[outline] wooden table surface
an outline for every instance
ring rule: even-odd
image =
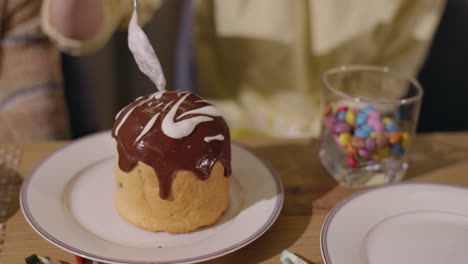
[[[286,249],[301,256],[310,263],[323,263],[320,251],[319,237],[321,226],[328,212],[341,200],[359,190],[341,187],[327,174],[320,164],[317,153],[319,141],[310,139],[290,140],[257,139],[241,141],[240,143],[250,148],[274,168],[284,184],[285,198],[283,209],[278,219],[264,235],[249,245],[235,252],[205,263],[280,263],[279,257],[282,250]],[[410,158],[410,168],[405,181],[416,181],[448,183],[468,186],[468,133],[434,133],[421,135],[416,138]],[[0,263],[8,263],[15,264],[24,263],[24,258],[32,254],[36,254],[49,257],[57,263],[76,263],[74,256],[54,246],[42,238],[32,230],[18,209],[6,224],[6,232],[0,242]],[[43,158],[54,150],[66,144],[66,142],[49,142],[45,143],[22,144],[23,156],[17,173],[23,177]]]

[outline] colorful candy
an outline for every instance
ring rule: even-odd
[[[362,129],[357,129],[354,131],[354,135],[355,135],[364,139],[368,137],[370,133],[370,132],[367,131]]]
[[[390,123],[385,124],[385,130],[388,132],[395,132],[399,131],[398,127],[392,122]]]
[[[402,133],[398,132],[391,132],[387,134],[387,136],[391,145],[396,144],[400,141],[402,137]]]
[[[389,158],[397,158],[403,155],[409,146],[410,140],[410,134],[407,132],[401,132],[395,120],[389,116],[384,117],[372,106],[366,106],[361,109],[357,108],[349,108],[345,106],[340,106],[334,113],[332,108],[326,108],[324,112],[324,125],[330,133],[334,140],[341,148],[346,156],[346,162],[349,167],[353,168],[357,168],[371,164],[377,164]]]
[[[324,121],[324,126],[327,128],[331,128],[338,120],[336,116],[332,115],[329,115],[325,117],[323,123]]]
[[[375,131],[381,133],[383,133],[385,130],[384,125],[381,123],[377,123],[375,126]]]
[[[409,133],[408,132],[404,132],[402,135],[401,142],[403,148],[405,149],[409,147],[410,137]]]
[[[368,106],[363,107],[361,111],[361,112],[366,113],[370,110],[374,110],[376,109],[372,106],[368,105]]]
[[[393,123],[393,119],[389,117],[385,117],[381,119],[383,120],[382,121],[384,124]]]
[[[350,144],[348,144],[346,148],[346,152],[348,156],[355,156],[357,153],[357,149]]]
[[[351,130],[352,129],[350,125],[344,122],[337,122],[331,127],[331,131],[334,133],[340,134],[341,133],[349,133]]]
[[[389,147],[385,147],[387,148],[382,148],[377,150],[376,153],[380,156],[386,158],[386,157],[390,157],[391,155],[391,151]]]
[[[383,134],[381,133],[377,133],[377,137],[375,138],[376,140],[376,144],[378,149],[384,148],[388,146],[389,142],[388,138]]]
[[[380,155],[376,153],[372,153],[374,154],[371,154],[371,159],[377,161],[381,159]]]
[[[372,110],[367,111],[366,113],[369,119],[380,119],[380,115],[377,111],[372,109]]]
[[[350,141],[351,135],[350,133],[341,133],[339,136],[339,141],[340,145],[345,146],[347,146]]]
[[[366,159],[360,156],[357,155],[356,154],[353,158],[361,165],[365,164],[367,161]]]
[[[367,138],[370,134],[370,133],[374,132],[374,128],[365,124],[359,128],[355,130],[355,135],[360,137],[363,138]]]
[[[337,112],[344,112],[348,111],[349,108],[345,106],[340,106],[342,107],[338,107]]]
[[[371,118],[367,121],[367,125],[373,128],[374,130],[374,131],[382,133],[383,131],[384,133],[384,126],[382,122],[379,119]]]
[[[391,146],[391,150],[392,154],[396,156],[400,156],[404,154],[404,150],[401,144],[399,143],[397,143]]]
[[[358,149],[358,155],[363,158],[366,159],[370,158],[369,157],[369,153],[366,149],[360,148],[362,149]]]
[[[368,152],[374,152],[376,150],[376,146],[377,147],[375,138],[369,137],[367,139],[366,137],[365,143],[365,147]]]
[[[352,110],[348,110],[345,115],[345,120],[348,124],[353,125],[354,125],[355,121],[355,114]]]
[[[374,128],[366,124],[363,125],[359,128],[369,133],[370,135],[370,133],[375,131]]]
[[[367,121],[367,115],[365,113],[361,112],[356,115],[356,125],[359,126],[360,126],[366,123]]]
[[[346,158],[346,162],[350,167],[354,168],[358,168],[359,166],[358,162],[351,156],[349,156]]]
[[[351,145],[356,148],[359,149],[363,148],[365,147],[365,143],[364,139],[361,138],[357,136],[353,136],[352,138],[351,136]]]
[[[345,111],[342,111],[338,112],[337,118],[342,121],[344,121],[346,116],[346,112]]]

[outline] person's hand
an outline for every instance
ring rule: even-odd
[[[50,0],[50,5],[45,8],[49,8],[50,20],[51,25],[61,34],[65,37],[76,40],[88,40],[95,37],[103,23],[104,19],[104,9],[102,0]]]

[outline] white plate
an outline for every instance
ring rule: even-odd
[[[322,255],[326,264],[429,264],[452,263],[468,263],[468,188],[457,186],[427,183],[404,183],[370,189],[354,195],[337,205],[328,215],[322,228],[321,239]]]
[[[237,145],[232,145],[232,178],[230,207],[216,225],[189,234],[173,235],[162,232],[155,233],[140,229],[126,222],[118,216],[113,204],[114,178],[114,160],[115,144],[108,131],[83,138],[60,149],[52,154],[36,167],[23,183],[20,197],[23,214],[34,230],[47,240],[59,247],[74,254],[99,261],[111,263],[192,263],[210,259],[230,253],[250,243],[264,233],[272,224],[280,212],[283,202],[283,190],[280,181],[273,171],[251,152]]]

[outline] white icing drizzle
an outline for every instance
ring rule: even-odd
[[[124,108],[123,108],[119,111],[115,117],[115,120],[119,119],[118,118],[121,114],[126,108],[125,106]]]
[[[165,90],[166,82],[160,63],[149,41],[147,36],[138,24],[137,4],[135,0],[134,1],[134,7],[133,14],[130,21],[128,31],[128,45],[134,56],[134,58],[140,70],[152,80],[160,91]]]
[[[136,105],[130,109],[124,116],[116,128],[115,133],[117,136],[118,134],[118,133],[121,127],[124,123],[128,117],[138,105]]]
[[[205,142],[209,142],[215,140],[223,141],[224,140],[224,136],[221,134],[217,134],[219,135],[209,137],[205,137],[204,140]]]
[[[159,91],[150,96],[147,100],[142,100],[126,112],[124,116],[120,121],[115,130],[117,136],[120,129],[127,119],[136,108],[146,102],[152,99],[160,99],[165,91],[166,81],[159,61],[145,33],[138,24],[137,4],[137,0],[134,0],[134,10],[130,22],[128,32],[128,45],[140,70],[154,82]],[[221,116],[217,109],[205,100],[197,100],[211,105],[188,111],[182,114],[176,119],[176,114],[178,109],[183,102],[191,93],[183,91],[176,94],[180,99],[173,105],[174,101],[167,103],[162,110],[163,111],[172,106],[162,121],[161,128],[164,134],[172,138],[178,139],[190,135],[198,124],[205,122],[212,121],[214,117]],[[133,143],[138,142],[143,136],[147,134],[154,125],[160,114],[156,113],[148,122]],[[206,142],[213,140],[224,140],[223,136],[220,134],[213,137],[205,137]],[[188,115],[197,115],[192,117],[181,120],[179,119]],[[123,113],[124,108],[117,114],[116,119]],[[160,102],[155,106],[158,107],[164,103]],[[152,106],[154,102],[150,102],[147,106]]]
[[[140,140],[143,136],[147,134],[156,121],[160,113],[157,113],[151,118],[145,126],[136,139],[135,138],[134,144]]]
[[[122,113],[126,108],[125,106],[124,108],[123,108],[119,111],[115,117],[115,120],[117,120]],[[140,96],[133,101],[137,101],[143,98],[143,96]],[[150,100],[145,100],[145,102],[148,101]]]
[[[146,102],[152,99],[151,96],[150,97],[146,99],[141,101],[130,109],[124,116],[118,125],[115,130],[115,135],[118,135],[118,133],[121,127],[125,122],[126,120],[136,107],[140,106]],[[126,109],[125,107],[124,109]]]
[[[160,99],[165,92],[166,91],[163,90],[159,91],[153,94],[153,97],[156,99]]]
[[[182,92],[178,92],[177,95],[179,97],[183,95],[184,94],[190,93],[187,91],[180,91]]]
[[[201,102],[211,104],[209,101],[205,100],[196,100],[198,101],[194,101],[198,103],[199,102]]]
[[[188,111],[180,115],[178,118],[179,119],[185,116],[193,114],[198,114],[212,116],[221,116],[220,112],[217,109],[217,108],[211,105],[210,106],[206,106],[196,109]]]
[[[170,101],[170,102],[166,104],[162,110],[163,111],[167,109],[167,107],[169,107],[173,102],[174,101]]]
[[[203,122],[213,121],[213,118],[206,116],[197,116],[189,118],[179,121],[175,121],[175,116],[177,111],[179,107],[182,103],[190,94],[186,94],[174,104],[170,111],[167,113],[162,122],[162,129],[163,133],[169,137],[176,139],[182,138],[191,134],[197,125]],[[193,110],[182,114],[179,118],[185,114],[191,112],[192,114],[199,113],[208,115],[217,114],[217,112],[212,109],[206,110],[202,110],[204,107],[202,108]],[[196,111],[201,109],[202,111]]]

